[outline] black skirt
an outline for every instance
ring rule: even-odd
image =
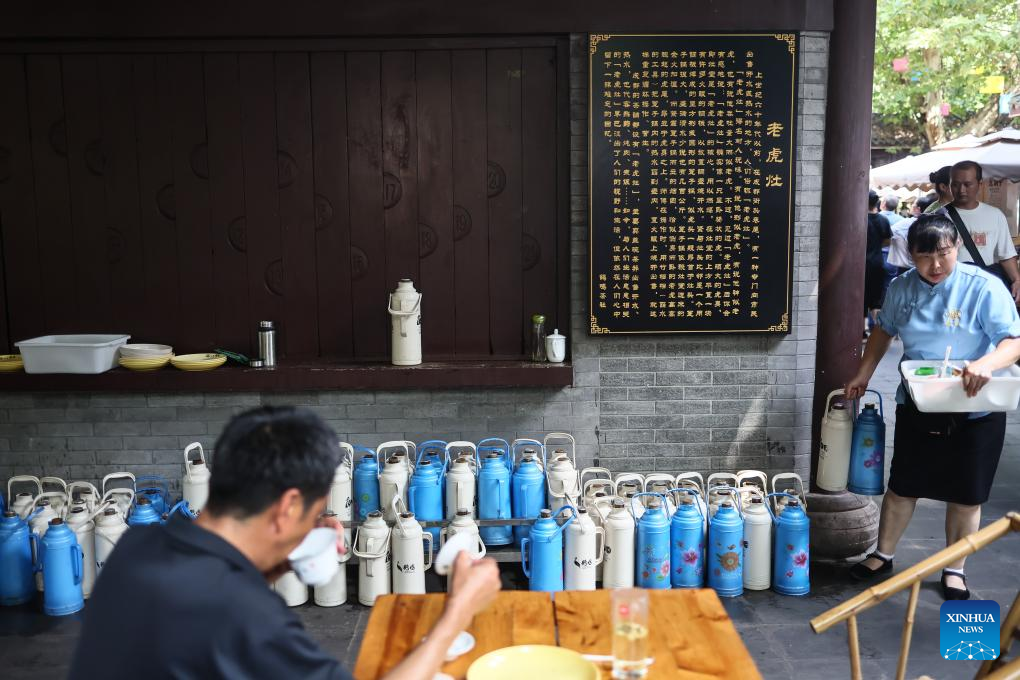
[[[966,505],[979,505],[987,501],[1003,447],[1007,413],[999,412],[972,419],[966,414],[932,414],[919,412],[907,394],[907,403],[897,405],[893,455],[888,488],[902,497],[925,498]]]

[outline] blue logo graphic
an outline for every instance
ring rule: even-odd
[[[992,600],[974,600],[960,601],[945,601],[940,608],[940,655],[946,660],[988,660],[997,658],[999,653],[1000,633],[1000,605]]]

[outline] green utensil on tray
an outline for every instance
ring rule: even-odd
[[[218,348],[213,351],[223,355],[229,359],[245,366],[249,366],[249,358],[243,354]]]

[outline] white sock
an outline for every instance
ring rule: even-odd
[[[885,554],[880,551],[876,549],[874,552],[875,555],[881,558],[886,561],[892,561],[894,557],[894,554]]]
[[[965,577],[965,572],[961,569],[955,569],[947,568],[942,571],[947,574],[960,576],[961,577]]]

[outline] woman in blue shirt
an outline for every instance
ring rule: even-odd
[[[965,365],[961,381],[968,396],[974,396],[990,379],[992,372],[1012,365],[1020,356],[1020,320],[1011,296],[999,279],[972,265],[956,262],[961,241],[953,223],[943,212],[919,216],[908,231],[908,246],[916,267],[892,281],[877,321],[878,326],[869,338],[858,373],[845,387],[846,398],[859,399],[894,336],[901,336],[906,360],[943,360],[947,346],[951,346],[954,364]],[[946,501],[946,537],[948,546],[979,529],[981,504],[987,500],[1004,442],[1006,413],[921,414],[902,383],[898,389],[894,449],[887,492],[882,504],[877,551],[850,570],[853,577],[864,581],[890,571],[897,543],[909,523],[918,497]],[[969,599],[962,558],[942,572],[942,588],[945,599]]]

